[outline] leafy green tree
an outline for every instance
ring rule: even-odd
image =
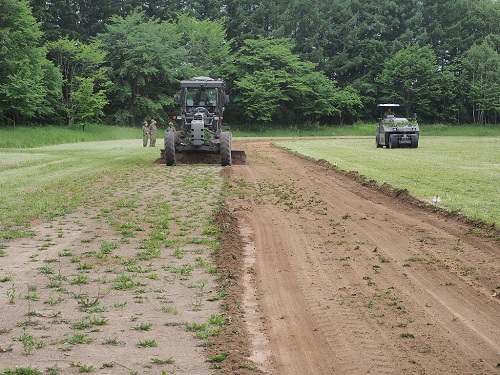
[[[109,67],[108,76],[112,84],[107,91],[110,101],[114,104],[108,107],[108,114],[112,116],[117,123],[126,123],[134,125],[148,117],[153,116],[161,120],[167,118],[166,110],[173,107],[173,94],[177,89],[179,76],[189,69],[182,64],[186,61],[184,50],[180,46],[180,37],[176,32],[176,25],[169,23],[148,19],[143,12],[135,12],[124,18],[116,16],[112,17],[105,33],[99,35],[98,39],[107,53],[107,58]]]
[[[53,108],[45,106],[52,101],[55,93],[54,84],[61,83],[61,78],[57,74],[55,68],[46,58],[46,50],[38,45],[42,34],[39,27],[32,15],[26,0],[1,0],[0,5],[0,72],[0,112],[2,116],[2,123],[6,120],[14,126],[22,119],[30,119],[38,116],[49,115]]]
[[[474,123],[482,123],[497,122],[500,112],[500,54],[490,45],[486,41],[470,48],[466,53],[463,60],[464,70],[464,74],[462,80],[467,86],[466,94],[471,111],[472,116]]]
[[[76,1],[60,0],[42,1],[44,0],[30,0],[29,4],[33,11],[33,16],[41,23],[41,29],[44,33],[44,40],[53,41],[63,37],[67,37],[73,39],[81,39],[85,32],[80,22],[80,12]],[[97,8],[94,4],[93,8]]]
[[[105,87],[109,85],[103,66],[106,56],[106,52],[102,49],[99,41],[85,44],[77,40],[72,40],[66,37],[53,42],[47,42],[48,55],[55,64],[59,67],[64,80],[62,87],[62,100],[66,121],[69,125],[73,124],[75,110],[73,109],[74,101],[73,94],[78,91],[80,82],[82,78],[90,78],[101,87]]]
[[[228,65],[230,61],[230,46],[227,40],[226,31],[222,22],[218,21],[202,20],[198,20],[190,16],[180,14],[176,22],[176,33],[181,35],[181,43],[186,53],[186,58],[185,65],[193,68],[193,71],[184,73],[196,76],[210,76],[216,78],[221,77],[230,69]]]
[[[407,117],[411,117],[412,113],[416,110],[424,115],[432,115],[431,106],[432,101],[440,98],[440,91],[437,59],[432,49],[428,46],[422,47],[411,45],[399,51],[391,58],[386,61],[384,68],[378,79],[385,100],[394,101],[403,105]]]
[[[245,41],[244,46],[239,50],[235,60],[237,78],[234,83],[236,96],[234,101],[236,105],[242,112],[242,116],[247,122],[256,121],[265,122],[273,120],[277,122],[290,124],[304,122],[312,122],[324,117],[341,114],[341,107],[335,99],[340,93],[333,81],[329,80],[323,73],[315,71],[315,64],[301,61],[298,55],[293,53],[293,41],[287,38],[279,39],[260,38]]]
[[[82,128],[84,131],[86,123],[97,120],[104,115],[103,108],[109,102],[106,98],[105,90],[95,90],[94,79],[89,77],[85,78],[78,77],[78,89],[71,95],[73,103],[71,110],[75,122],[82,124]]]

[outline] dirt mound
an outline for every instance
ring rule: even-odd
[[[177,164],[221,164],[220,155],[216,154],[194,153],[177,153],[176,158]],[[241,151],[235,151],[238,153],[235,157],[233,154],[232,163],[234,165],[241,165],[245,164],[246,160],[246,156],[241,154],[240,155]],[[165,164],[165,160],[163,156],[155,160],[155,163],[160,164]]]

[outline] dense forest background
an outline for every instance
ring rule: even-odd
[[[22,124],[82,124],[101,121],[111,124],[138,126],[142,120],[155,117],[162,123],[177,112],[172,97],[178,90],[179,80],[201,75],[226,79],[231,100],[226,107],[227,122],[257,126],[271,122],[286,125],[342,124],[377,117],[376,104],[384,101],[402,104],[401,112],[409,117],[418,112],[419,120],[429,123],[500,123],[500,1],[489,0],[200,0],[0,0],[0,125],[11,126]]]

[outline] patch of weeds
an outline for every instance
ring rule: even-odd
[[[36,232],[32,230],[22,229],[10,229],[4,232],[3,231],[2,239],[8,240],[12,240],[18,238],[31,238],[36,236]]]
[[[70,326],[71,329],[80,330],[86,330],[92,328],[92,324],[90,322],[83,320],[80,322],[75,323]]]
[[[173,364],[175,362],[172,356],[168,358],[163,359],[155,358],[151,358],[152,363],[159,365],[169,364]]]
[[[152,340],[144,339],[145,340],[141,340],[135,345],[140,348],[151,347],[157,347],[157,345],[156,340]]]
[[[226,297],[227,293],[225,289],[223,288],[221,288],[218,293],[215,296],[211,297],[210,297],[206,300],[213,302],[213,301],[217,301],[222,299]]]
[[[144,331],[148,331],[152,329],[152,323],[142,323],[133,327],[132,328],[132,329],[137,330]]]
[[[69,257],[73,256],[73,253],[72,252],[68,250],[64,250],[64,251],[58,253],[58,256],[61,257]]]
[[[36,342],[34,336],[27,332],[27,327],[23,326],[22,329],[23,330],[21,336],[17,337],[13,337],[14,342],[15,341],[20,341],[22,344],[23,348],[23,352],[25,355],[29,355],[36,346]]]
[[[219,363],[226,359],[229,353],[226,350],[219,354],[217,354],[208,358],[207,361],[211,363]]]
[[[71,364],[70,362],[70,367],[74,367],[78,368],[78,372],[85,373],[91,372],[94,371],[94,366],[92,365],[83,364],[80,362],[72,362]]]
[[[211,328],[211,324],[209,323],[197,324],[199,323],[185,323],[185,326],[187,330],[192,332],[196,332],[195,337],[199,339],[206,339],[210,337],[218,336],[220,334],[220,330],[218,328],[214,329]]]
[[[138,284],[132,280],[132,276],[123,274],[120,275],[116,277],[114,282],[112,285],[113,289],[122,290],[128,290],[134,288]]]
[[[146,251],[141,252],[137,254],[137,259],[143,261],[147,261],[155,258],[159,258],[161,255],[161,250],[159,247],[159,241],[156,246],[156,247],[147,248]]]
[[[97,317],[93,316],[89,318],[89,322],[93,325],[101,326],[103,325],[107,325],[109,321],[109,319],[105,317]]]
[[[213,342],[209,341],[202,341],[200,342],[195,346],[200,347],[211,347],[215,344]]]
[[[120,342],[117,338],[113,338],[111,339],[104,339],[103,343],[102,343],[103,345],[118,346],[125,346],[125,342],[121,341]]]
[[[56,311],[58,312],[53,312],[47,315],[49,316],[47,317],[54,318],[58,317],[62,315],[62,312],[60,311]]]
[[[6,290],[6,294],[8,298],[10,304],[14,304],[15,302],[15,298],[18,296],[17,291],[17,287],[13,283],[12,286]]]
[[[88,271],[92,269],[93,269],[93,265],[88,263],[81,263],[77,266],[77,270],[82,271]]]
[[[99,305],[100,301],[98,297],[97,297],[93,299],[89,298],[85,295],[79,295],[81,296],[76,296],[77,298],[77,302],[80,308],[81,309],[85,309],[95,307]]]
[[[191,275],[193,270],[193,266],[190,264],[186,264],[181,266],[177,267],[170,265],[165,266],[163,267],[165,270],[177,275],[180,275],[180,278],[184,280],[189,278]]]
[[[461,273],[463,276],[467,276],[471,275],[475,273],[476,269],[474,266],[464,266],[462,267],[461,268]]]
[[[17,367],[14,369],[6,368],[2,374],[3,375],[43,375],[43,372],[37,369],[38,368],[34,368],[30,367]]]
[[[378,257],[379,261],[382,263],[389,263],[388,257],[387,259],[386,257],[379,254]]]
[[[0,277],[0,283],[11,281],[12,281],[12,274],[7,274],[7,275]]]
[[[89,338],[87,334],[79,333],[75,333],[72,337],[68,338],[65,338],[59,341],[59,343],[66,344],[76,345],[77,344],[86,344],[94,341],[95,339],[90,337]]]
[[[49,275],[54,274],[54,272],[53,268],[46,266],[42,266],[44,267],[40,267],[37,269],[40,274]]]
[[[12,352],[13,350],[13,348],[12,344],[9,344],[6,348],[0,347],[0,353]]]
[[[222,315],[216,314],[212,314],[209,319],[208,323],[212,325],[223,326],[225,325],[226,321],[226,320]]]
[[[39,296],[35,293],[27,293],[29,294],[25,295],[25,299],[32,301],[37,301],[39,300]]]
[[[106,254],[110,254],[119,247],[116,243],[108,241],[103,241],[100,246],[100,249],[101,253]]]
[[[174,249],[172,256],[173,256],[178,259],[182,259],[184,257],[184,253],[183,252],[178,245]]]
[[[61,369],[57,364],[55,365],[48,367],[45,369],[46,375],[59,375],[61,373]]]
[[[168,305],[167,306],[163,306],[161,310],[162,310],[162,312],[171,314],[176,315],[180,314],[179,313],[177,309],[172,306]]]
[[[125,267],[125,271],[133,273],[139,273],[139,274],[151,272],[152,270],[152,268],[150,267],[144,268],[140,266],[134,265],[129,266]]]
[[[249,361],[245,361],[244,363],[239,366],[239,368],[257,372],[260,371],[259,367],[255,364]]]
[[[69,284],[72,285],[78,285],[87,284],[89,283],[88,278],[88,276],[83,274],[77,274],[74,278],[69,280]]]
[[[106,362],[108,363],[103,363],[100,368],[101,369],[110,368],[114,368],[115,364],[112,362]]]
[[[24,315],[27,316],[42,317],[43,315],[42,313],[32,310],[30,311],[29,311]]]
[[[127,304],[127,302],[122,302],[124,303],[117,303],[113,304],[114,309],[115,308],[124,309]]]

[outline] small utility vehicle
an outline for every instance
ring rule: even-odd
[[[385,147],[391,149],[401,147],[416,148],[418,147],[420,130],[416,119],[408,119],[404,117],[398,117],[392,110],[401,106],[398,104],[379,104],[380,112],[376,134],[376,147],[379,148]]]

